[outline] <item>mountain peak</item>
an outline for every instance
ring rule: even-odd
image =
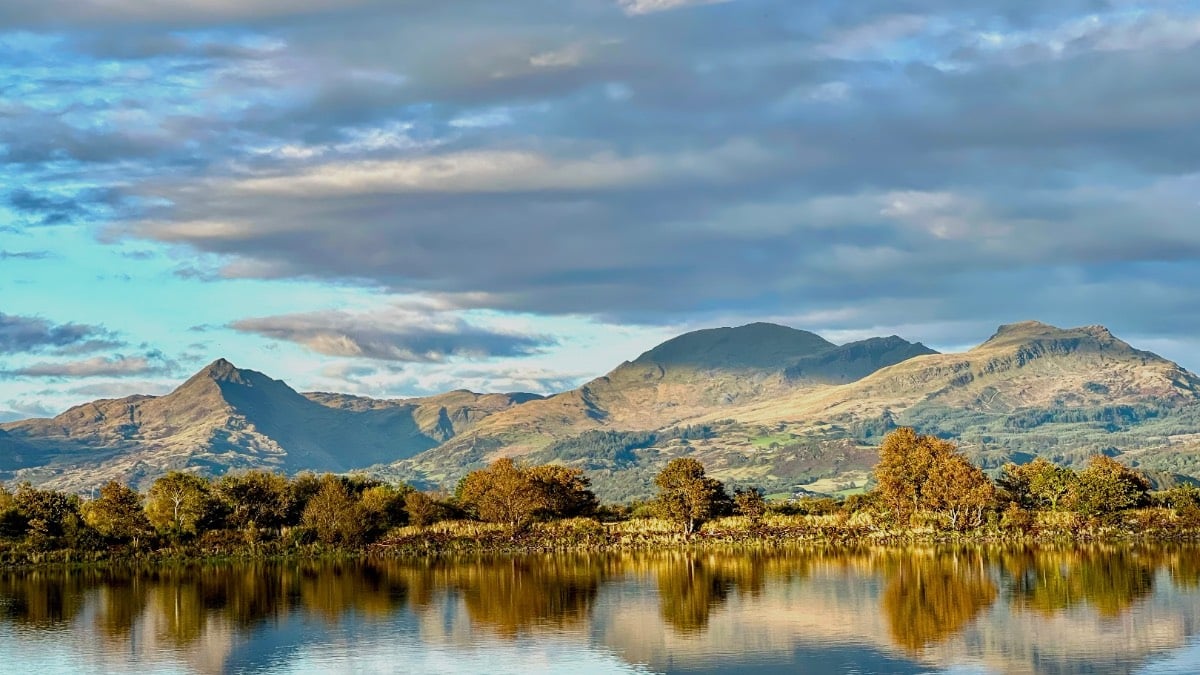
[[[662,366],[678,366],[711,369],[782,369],[796,359],[830,349],[836,345],[813,333],[777,324],[759,322],[736,327],[711,328],[689,332],[668,340],[639,356],[633,363],[640,364],[653,363]]]
[[[206,392],[214,392],[224,398],[231,385],[236,388],[269,386],[276,381],[257,371],[240,369],[224,358],[219,358],[200,370],[176,389],[173,395],[180,395],[186,392],[192,392],[198,394]]]
[[[982,349],[1010,347],[1024,344],[1044,342],[1069,342],[1081,345],[1087,343],[1106,348],[1132,349],[1128,344],[1115,337],[1110,330],[1100,324],[1073,328],[1060,328],[1037,320],[1001,325],[995,334],[976,349]]]
[[[241,371],[232,363],[224,358],[218,358],[201,370],[199,374],[202,374],[214,380],[225,380],[240,374]]]

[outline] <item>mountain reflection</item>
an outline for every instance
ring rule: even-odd
[[[51,634],[107,655],[103,668],[127,665],[132,653],[152,664],[204,671],[229,669],[230,658],[258,669],[257,659],[287,659],[315,645],[351,650],[372,635],[388,635],[392,643],[455,650],[553,637],[600,648],[655,669],[705,669],[725,660],[795,659],[802,649],[864,649],[891,664],[911,662],[914,670],[954,665],[966,657],[1006,670],[1078,672],[1127,661],[1128,671],[1151,655],[1189,643],[1200,620],[1200,549],[1187,546],[1087,546],[1052,548],[963,548],[674,552],[455,559],[279,562],[0,572],[0,636]],[[1135,612],[1133,621],[1113,621]]]

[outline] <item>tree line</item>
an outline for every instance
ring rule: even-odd
[[[676,524],[680,533],[691,536],[710,520],[739,515],[750,528],[760,527],[767,515],[867,515],[872,523],[901,532],[915,527],[965,531],[991,524],[1017,530],[1029,527],[1037,513],[1068,513],[1097,522],[1110,522],[1122,512],[1152,506],[1167,507],[1200,528],[1200,489],[1188,485],[1153,494],[1144,475],[1102,454],[1079,471],[1038,458],[1024,465],[1006,464],[994,479],[972,463],[952,443],[902,427],[883,438],[872,490],[843,500],[809,499],[786,503],[768,503],[757,487],[730,491],[693,458],[671,459],[654,479],[658,494],[650,501],[621,506],[601,505],[582,470],[555,464],[523,466],[507,457],[466,475],[451,494],[430,493],[361,476],[301,474],[291,479],[268,471],[247,471],[210,479],[176,470],[156,480],[145,494],[116,482],[107,483],[92,500],[23,483],[12,492],[0,486],[0,561],[10,562],[45,551],[137,552],[167,549],[278,550],[310,545],[356,549],[380,540],[397,527],[424,528],[444,520],[472,520],[499,524],[515,535],[537,522],[582,518],[611,521],[653,516]]]

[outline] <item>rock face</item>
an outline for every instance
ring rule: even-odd
[[[371,467],[380,475],[446,487],[469,469],[501,456],[528,456],[531,461],[559,461],[588,469],[604,497],[623,498],[645,494],[654,470],[675,456],[696,456],[720,479],[787,492],[800,487],[829,492],[863,482],[875,460],[877,440],[892,427],[909,425],[956,440],[985,467],[1041,454],[1063,462],[1083,461],[1092,453],[1123,454],[1124,460],[1159,474],[1200,475],[1200,378],[1164,358],[1134,348],[1099,326],[1066,329],[1030,322],[1002,326],[988,341],[962,354],[942,354],[892,335],[838,346],[812,333],[766,323],[698,331],[676,337],[572,391],[550,396],[454,391],[428,398],[380,400],[334,393],[298,393],[284,383],[218,359],[168,395],[95,401],[54,417],[0,425],[0,475],[80,491],[113,478],[142,485],[168,470],[186,468],[214,474],[253,466],[284,471],[343,471]]]

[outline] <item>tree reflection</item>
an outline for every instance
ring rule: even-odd
[[[707,627],[710,615],[715,607],[725,602],[731,587],[730,581],[704,562],[690,555],[682,555],[663,562],[659,566],[657,577],[661,613],[665,621],[681,634],[701,632]]]
[[[392,616],[404,603],[406,589],[403,583],[385,573],[381,566],[373,563],[331,562],[312,561],[301,566],[299,577],[299,595],[305,609],[321,616],[331,624],[339,622],[345,613],[352,612],[369,619],[382,619]]]
[[[1097,547],[1054,550],[1029,550],[1008,555],[1005,560],[1005,566],[1011,576],[1010,596],[1014,605],[1049,615],[1085,602],[1095,608],[1100,615],[1107,618],[1119,616],[1137,601],[1151,593],[1154,586],[1154,571],[1159,565],[1159,557],[1151,552],[1125,548]]]
[[[95,625],[101,634],[114,641],[122,641],[130,637],[137,619],[144,613],[147,597],[147,583],[144,577],[126,571],[112,574],[98,589],[98,605],[95,620]]]
[[[58,570],[39,570],[33,572],[0,574],[0,609],[6,618],[17,624],[40,628],[56,627],[71,623],[81,611],[84,603],[84,591],[91,586],[88,572],[69,572]]]
[[[920,652],[927,646],[938,643],[960,632],[981,613],[993,604],[998,594],[997,588],[985,566],[983,556],[977,551],[905,552],[895,558],[882,599],[882,605],[889,622],[891,637],[897,645],[911,652]]]
[[[744,552],[710,554],[683,553],[660,554],[650,558],[659,593],[661,614],[666,623],[680,634],[701,633],[707,628],[711,614],[725,603],[733,591],[748,598],[762,595],[768,577],[783,580],[806,573],[811,560],[807,555],[801,556]]]
[[[461,594],[472,621],[488,626],[501,636],[512,637],[537,625],[546,625],[559,628],[583,622],[589,614],[604,575],[600,561],[591,557],[548,556],[532,559],[527,558],[456,565],[447,570],[446,582]]]
[[[153,623],[157,636],[180,647],[186,646],[199,640],[204,634],[207,625],[208,615],[203,602],[203,595],[198,581],[170,575],[175,578],[168,582],[156,584],[149,594]]]

